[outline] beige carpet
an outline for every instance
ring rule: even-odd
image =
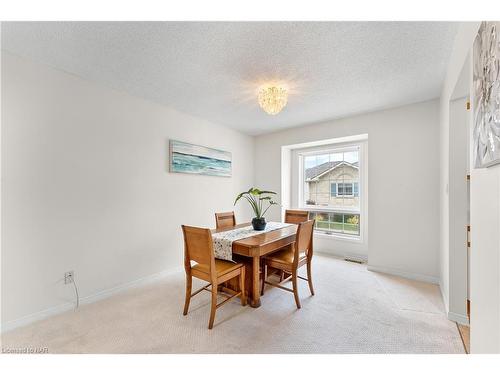
[[[260,308],[241,307],[235,299],[217,311],[215,328],[211,332],[207,328],[210,294],[204,292],[194,298],[188,316],[182,316],[184,288],[184,275],[180,273],[154,284],[136,289],[93,304],[83,306],[77,311],[68,312],[7,333],[2,338],[2,346],[10,348],[29,347],[47,347],[50,353],[465,353],[456,325],[446,319],[437,286],[371,272],[364,266],[329,257],[315,256],[313,270],[316,296],[310,297],[306,282],[299,280],[302,309],[296,309],[292,294],[278,289],[267,289]]]

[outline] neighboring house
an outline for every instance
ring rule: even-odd
[[[315,167],[306,169],[305,174],[306,181],[305,186],[304,197],[307,205],[327,205],[339,207],[359,207],[359,169],[358,162],[352,163],[341,161],[325,162]]]

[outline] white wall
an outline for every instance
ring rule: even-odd
[[[500,353],[500,165],[496,165],[489,168],[477,169],[471,168],[470,195],[471,247],[470,287],[471,301],[471,352],[476,353]]]
[[[500,165],[484,169],[471,169],[470,196],[471,254],[470,284],[471,314],[471,353],[500,353],[500,212]],[[449,141],[446,135],[449,131],[450,121],[449,115],[450,109],[450,99],[467,56],[470,52],[480,23],[465,23],[461,26],[457,35],[440,101],[441,157],[442,180],[441,185],[441,257],[446,260],[449,251],[447,241],[449,234],[446,224],[448,211],[446,189],[448,170],[448,162],[447,158]],[[441,262],[441,278],[443,294],[447,293],[444,286],[447,281],[446,261]]]
[[[330,239],[315,238],[315,249],[340,255],[349,254],[368,254],[368,265],[375,269],[434,282],[438,281],[439,269],[438,249],[439,245],[439,213],[438,100],[427,102],[301,127],[257,137],[255,143],[255,180],[258,187],[281,191],[281,146],[310,142],[329,138],[346,137],[361,134],[368,134],[368,203],[369,207],[368,242],[362,244]],[[275,210],[273,219],[279,219],[279,212]],[[393,178],[396,170],[398,178]]]
[[[253,138],[237,132],[144,100],[87,82],[68,74],[2,52],[2,321],[7,328],[28,320],[16,320],[47,309],[52,309],[74,300],[72,285],[62,285],[64,271],[74,270],[81,296],[85,297],[162,271],[181,267],[183,256],[181,224],[214,227],[213,212],[233,209],[232,203],[235,195],[253,185]],[[168,173],[168,142],[171,138],[231,151],[233,156],[233,178]],[[243,205],[236,208],[237,220],[249,220],[251,213]]]

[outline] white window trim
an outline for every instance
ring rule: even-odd
[[[330,239],[339,240],[361,244],[365,243],[361,235],[360,236],[341,234],[343,233],[337,233],[333,232],[329,233],[321,231],[315,231],[314,234],[315,237]]]
[[[367,203],[368,199],[367,194],[368,190],[367,185],[368,180],[367,177],[368,173],[367,168],[367,141],[365,140],[356,141],[336,146],[336,143],[310,148],[298,148],[294,150],[297,152],[297,158],[293,158],[298,165],[297,168],[299,175],[297,179],[298,184],[297,195],[297,199],[291,204],[297,208],[310,211],[347,213],[355,213],[360,215],[360,232],[359,236],[340,233],[328,233],[319,231],[315,231],[315,236],[364,244],[365,243],[367,231],[368,220]],[[318,154],[322,154],[332,152],[347,152],[355,149],[359,151],[359,167],[360,171],[358,187],[358,195],[360,199],[360,203],[359,208],[352,209],[346,208],[340,209],[328,206],[308,205],[304,204],[304,185],[302,176],[304,175],[304,166],[303,157]],[[292,169],[294,163],[292,160]]]

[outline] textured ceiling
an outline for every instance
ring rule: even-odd
[[[2,24],[2,49],[38,61],[91,80],[251,134],[258,134],[339,117],[436,98],[439,94],[457,27],[457,23],[435,22],[105,22],[35,22],[7,23]],[[271,81],[284,81],[291,91],[287,107],[277,116],[266,115],[258,106],[256,96],[258,85]]]

